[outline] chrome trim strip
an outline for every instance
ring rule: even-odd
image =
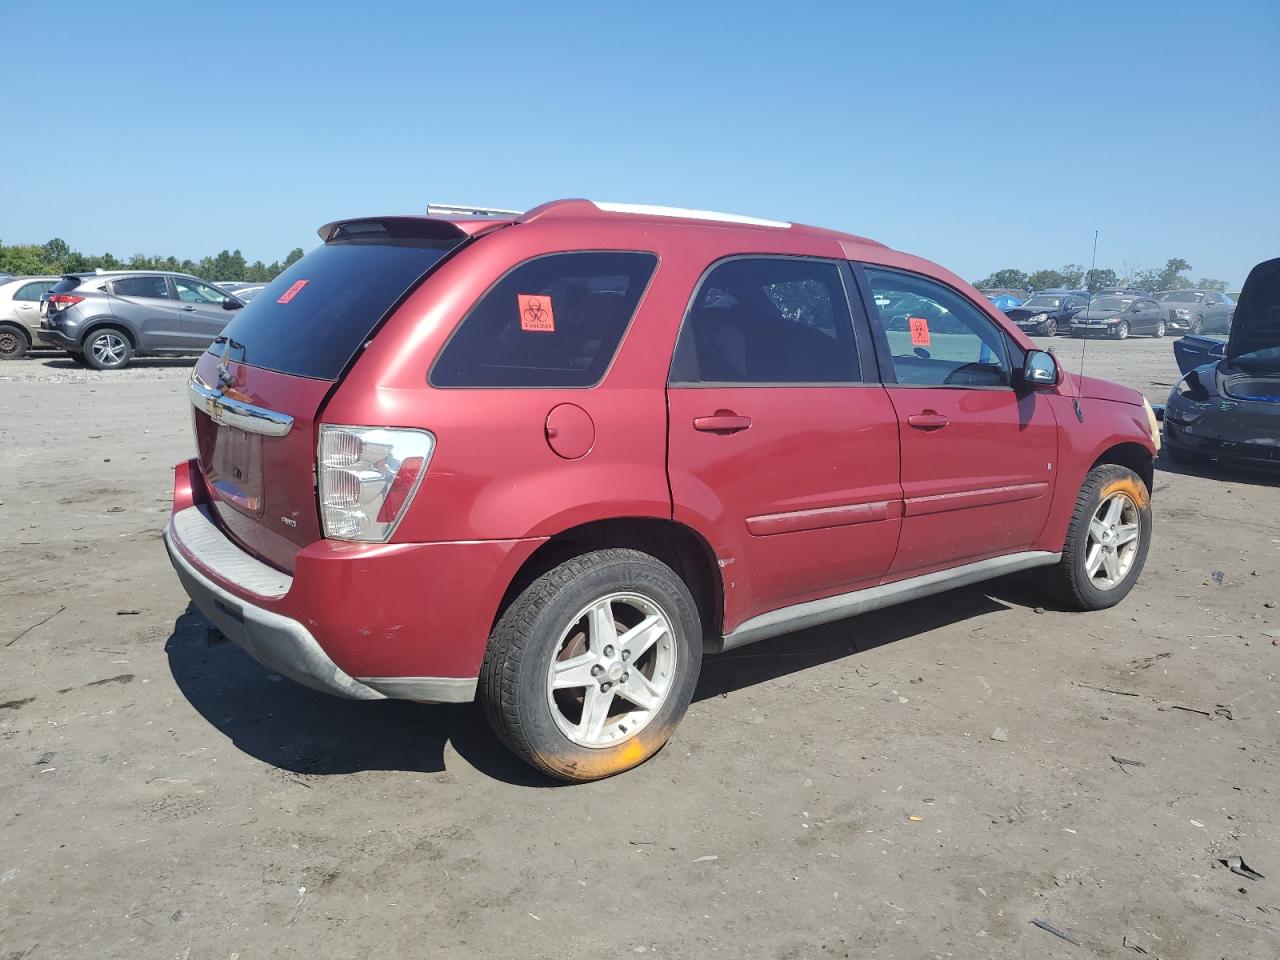
[[[789,606],[751,618],[723,637],[719,650],[727,650],[772,637],[868,612],[874,610],[1027,569],[1055,564],[1061,559],[1061,554],[1041,551],[1027,551],[970,563],[949,569],[831,597]]]
[[[214,422],[270,437],[284,437],[291,431],[294,421],[292,416],[227,397],[222,390],[209,387],[193,376],[188,386],[189,399],[193,407],[206,413]]]

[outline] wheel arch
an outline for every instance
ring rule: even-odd
[[[1091,464],[1090,471],[1104,464],[1114,464],[1133,470],[1143,481],[1149,493],[1153,490],[1154,476],[1154,456],[1144,445],[1134,442],[1121,442],[1113,445],[1104,450]]]
[[[631,548],[650,555],[670,566],[688,587],[697,604],[702,621],[704,649],[717,650],[723,631],[723,583],[714,552],[705,539],[691,527],[672,520],[647,517],[622,517],[592,521],[568,528],[550,537],[519,567],[506,590],[492,619],[495,625],[511,603],[536,579],[566,560],[604,548]]]
[[[105,327],[109,327],[123,333],[129,341],[131,349],[136,351],[138,347],[138,335],[128,324],[113,316],[97,317],[85,322],[79,339],[79,343],[82,349],[90,335]]]

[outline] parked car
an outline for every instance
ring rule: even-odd
[[[1018,306],[1027,299],[1027,294],[1023,291],[1007,288],[986,288],[979,291],[998,309],[1005,312]]]
[[[1068,329],[1071,318],[1088,306],[1089,296],[1086,291],[1047,291],[1033,294],[1023,305],[1005,312],[1024,332],[1054,337],[1059,331]]]
[[[1076,337],[1099,335],[1122,340],[1133,334],[1147,334],[1157,337],[1164,337],[1167,329],[1167,314],[1164,308],[1148,297],[1125,294],[1097,295],[1085,309],[1076,314],[1070,322],[1071,336]]]
[[[1085,611],[1113,606],[1126,595],[1141,571],[1152,535],[1149,497],[1158,438],[1153,412],[1136,390],[1066,373],[972,287],[941,267],[866,239],[797,225],[688,210],[567,199],[519,215],[388,217],[332,222],[319,230],[323,243],[269,284],[198,361],[189,384],[198,455],[176,466],[173,510],[163,537],[180,582],[216,628],[278,674],[342,697],[460,702],[478,697],[503,742],[539,771],[568,780],[592,780],[635,766],[660,749],[689,707],[704,655],[1015,571],[1037,568],[1064,605]],[[903,330],[886,322],[906,301],[914,304]],[[951,318],[956,332],[938,332],[925,313]]]
[[[29,276],[0,280],[0,360],[17,359],[23,357],[36,339],[35,334],[40,321],[39,304],[41,295],[57,282],[58,278],[49,276]]]
[[[1161,291],[1153,298],[1167,309],[1169,328],[1189,331],[1193,334],[1218,332],[1225,333],[1229,331],[1235,304],[1223,293],[1213,290],[1186,289]]]
[[[1168,453],[1175,462],[1195,465],[1211,458],[1280,467],[1280,257],[1256,265],[1250,273],[1236,306],[1229,338],[1225,343],[1200,337],[1184,337],[1174,345],[1190,340],[1207,342],[1210,355],[1205,363],[1188,371],[1171,391],[1164,411],[1164,430]]]
[[[207,348],[221,332],[235,311],[244,306],[244,301],[203,280],[183,274],[147,271],[66,274],[41,298],[40,311],[42,318],[38,334],[42,342],[65,349],[74,361],[101,370],[122,369],[136,356],[198,354]]]
[[[254,297],[264,289],[265,284],[252,284],[237,288],[235,295],[241,300],[246,303],[251,301]]]

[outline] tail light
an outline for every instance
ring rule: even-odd
[[[318,488],[323,532],[326,538],[384,543],[389,538],[411,501],[426,472],[436,440],[429,432],[411,429],[321,425],[318,458]]]
[[[47,296],[47,302],[51,305],[56,305],[58,309],[65,309],[83,301],[84,297],[71,294],[51,294]]]

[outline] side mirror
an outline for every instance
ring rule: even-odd
[[[244,305],[244,303],[234,298],[229,297],[223,300],[222,304],[223,310],[236,310],[241,309]]]
[[[1056,386],[1060,379],[1060,372],[1055,357],[1046,351],[1032,350],[1026,354],[1023,370],[1023,378],[1024,382],[1031,385],[1048,386]]]

